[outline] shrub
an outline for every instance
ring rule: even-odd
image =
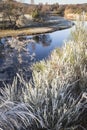
[[[37,9],[34,9],[36,10],[32,12],[32,17],[34,18],[38,18],[39,17],[39,13]]]

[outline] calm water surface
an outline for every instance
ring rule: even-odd
[[[47,58],[52,50],[57,47],[62,47],[64,43],[64,41],[69,39],[69,34],[70,36],[71,29],[64,29],[66,30],[57,31],[52,33],[39,35],[32,38],[35,39],[36,42],[32,44],[33,43],[28,44],[27,47],[27,48],[30,52],[31,53],[35,53],[36,60],[42,60],[43,58]]]
[[[29,64],[30,66],[31,61],[33,62],[41,60],[46,58],[50,55],[51,51],[57,47],[62,47],[64,43],[64,41],[68,40],[71,32],[71,28],[63,30],[62,30],[50,33],[37,35],[33,36],[27,36],[16,38],[16,39],[20,41],[20,45],[16,44],[15,38],[10,38],[12,37],[6,38],[2,38],[0,41],[0,82],[4,81],[8,81],[11,80],[12,76],[13,78],[15,74],[20,71],[23,70],[24,72],[27,71]],[[22,45],[23,41],[26,42],[26,43]]]

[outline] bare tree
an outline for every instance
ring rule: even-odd
[[[7,0],[3,2],[3,10],[2,8],[3,16],[3,23],[7,22],[6,23],[7,26],[5,27],[11,28],[9,27],[14,28],[16,27],[16,22],[19,17],[19,16],[23,14],[23,4],[16,2],[12,0]]]

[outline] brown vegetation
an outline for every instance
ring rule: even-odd
[[[84,11],[85,16],[85,20],[87,16],[87,7],[86,9],[87,4],[78,4],[76,5],[67,5],[65,9],[64,16],[65,14],[65,17],[73,19],[75,19],[79,16],[77,15],[81,15]]]
[[[64,16],[68,18],[68,14],[69,16],[69,18],[76,17],[72,14],[80,14],[84,11],[86,15],[87,18],[87,7],[86,9],[87,4],[83,4],[71,5],[60,5],[57,3],[51,5],[47,4],[43,5],[42,3],[38,5],[31,5],[22,3],[12,0],[8,0],[4,2],[1,2],[0,5],[0,12],[1,10],[0,17],[0,28],[2,29],[11,28],[16,29],[21,27],[21,23],[25,24],[25,22],[26,20],[29,25],[29,19],[25,20],[25,19],[24,15],[26,14],[32,16],[32,21],[42,22],[47,21],[47,18],[48,20],[50,15],[55,15]],[[22,19],[20,18],[21,16],[22,18]],[[1,17],[2,15],[2,19]]]

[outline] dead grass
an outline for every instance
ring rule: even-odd
[[[54,28],[48,27],[40,27],[36,28],[29,28],[16,30],[0,30],[0,37],[12,36],[25,35],[31,35],[43,33],[54,31]]]

